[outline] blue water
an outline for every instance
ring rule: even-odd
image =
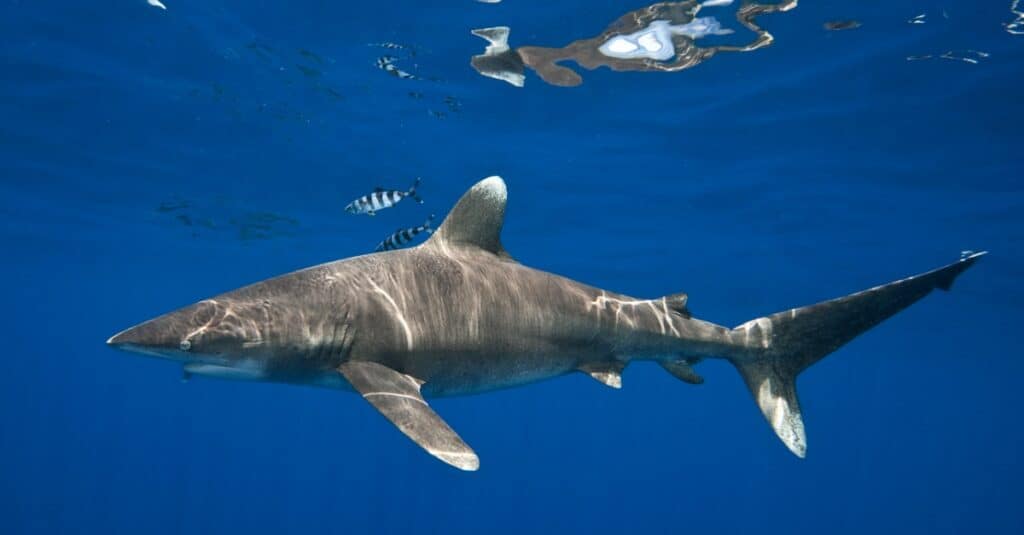
[[[512,43],[557,46],[592,35],[643,2],[512,0],[493,6],[465,0],[372,2],[165,0],[166,12],[139,0],[39,1],[0,1],[0,228],[4,366],[0,383],[0,533],[505,533],[538,532],[719,533],[1020,533],[1023,529],[1020,335],[1024,236],[1024,36],[1006,33],[1010,1],[810,1],[761,21],[777,37],[774,46],[747,54],[722,54],[690,70],[674,74],[585,72],[582,87],[550,87],[531,73],[523,89],[477,75],[467,63],[484,45],[469,29],[502,24],[512,26]],[[501,174],[511,190],[504,245],[521,262],[630,295],[653,297],[685,290],[696,316],[726,325],[879,284],[954,261],[964,248],[992,251],[948,293],[937,293],[850,344],[800,377],[809,448],[807,460],[794,458],[772,434],[732,366],[717,360],[700,365],[704,386],[685,385],[649,363],[631,365],[618,392],[579,374],[486,395],[435,400],[433,406],[481,456],[480,472],[460,473],[425,455],[355,395],[329,390],[201,379],[182,384],[178,365],[109,350],[103,343],[113,332],[196,300],[301,267],[367,252],[392,231],[444,212],[476,179]],[[372,218],[345,215],[344,204],[378,185],[403,188],[422,175],[424,206],[408,202]],[[419,53],[401,64],[432,80],[399,80],[374,67],[382,40],[416,45]],[[938,59],[907,62],[907,56],[970,49],[991,54],[977,64]],[[860,19],[861,29],[828,33],[823,21]],[[906,24],[917,13],[928,13],[928,25]]]

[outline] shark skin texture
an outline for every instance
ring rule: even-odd
[[[806,438],[794,381],[799,373],[837,348],[937,289],[949,290],[955,278],[986,253],[964,253],[958,261],[938,269],[839,298],[760,317],[733,329],[691,317],[685,293],[644,300],[588,286],[570,279],[527,267],[513,259],[500,243],[508,195],[504,180],[496,176],[482,180],[464,194],[432,237],[420,246],[344,259],[293,272],[197,302],[113,335],[106,343],[118,349],[181,362],[186,374],[354,390],[427,453],[458,469],[478,470],[480,458],[429,405],[426,398],[481,393],[579,372],[615,389],[622,386],[621,372],[632,360],[651,360],[682,381],[695,385],[704,381],[692,368],[706,358],[725,358],[737,368],[770,426],[794,455],[806,455]]]

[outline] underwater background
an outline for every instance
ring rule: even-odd
[[[380,2],[164,0],[165,10],[141,0],[44,1],[1,0],[0,7],[0,292],[3,296],[3,371],[0,375],[0,515],[3,533],[479,533],[557,532],[722,533],[1022,533],[1021,325],[1024,296],[1024,36],[1012,33],[1011,1],[801,1],[797,9],[761,18],[775,44],[750,53],[719,55],[679,73],[584,72],[581,87],[554,88],[529,73],[523,89],[480,76],[468,64],[485,46],[469,29],[508,24],[513,44],[561,45],[600,33],[611,21],[645,3],[603,0],[393,1]],[[594,285],[643,298],[687,291],[695,316],[726,325],[856,291],[953,262],[964,249],[992,251],[948,293],[938,292],[848,345],[801,376],[799,384],[810,448],[806,460],[794,458],[767,427],[738,374],[723,360],[703,363],[701,387],[683,384],[650,362],[631,365],[618,392],[579,373],[512,390],[431,402],[482,458],[479,473],[461,473],[429,457],[354,394],[330,390],[196,378],[183,384],[179,365],[111,350],[103,342],[116,331],[199,299],[309,265],[369,252],[389,233],[444,213],[468,186],[493,173],[506,178],[510,196],[503,242],[518,261]],[[418,176],[425,204],[404,203],[370,218],[345,214],[345,204],[379,186],[404,189]],[[395,78],[374,63],[389,54],[417,78]],[[860,28],[829,32],[825,21],[858,19]]]

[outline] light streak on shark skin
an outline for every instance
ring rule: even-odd
[[[727,359],[738,370],[765,419],[786,447],[798,457],[806,456],[806,435],[796,391],[796,377],[804,370],[864,332],[938,289],[950,290],[955,279],[986,253],[965,251],[958,261],[931,271],[835,299],[759,317],[733,329],[691,317],[685,293],[642,300],[527,267],[513,259],[500,243],[508,193],[501,177],[489,177],[466,192],[431,238],[419,246],[330,262],[259,282],[174,311],[116,334],[107,341],[112,347],[181,362],[185,378],[197,375],[226,379],[286,383],[355,391],[425,451],[458,469],[478,470],[479,457],[429,405],[424,396],[455,396],[517,386],[572,373],[582,373],[611,388],[622,388],[622,371],[634,360],[654,361],[679,380],[692,384],[704,382],[692,367],[707,358]]]
[[[371,279],[366,280],[372,287],[374,292],[382,296],[390,305],[393,310],[393,317],[401,326],[405,335],[406,343],[406,349],[411,351],[414,345],[412,333],[409,324],[406,320],[401,308],[398,305],[392,296],[378,285]]]
[[[647,313],[657,321],[660,334],[664,335],[669,334],[679,336],[680,332],[673,321],[673,313],[681,313],[686,308],[679,308],[679,305],[673,305],[670,310],[668,303],[669,296],[656,299],[649,299],[639,300],[610,297],[603,291],[586,305],[587,312],[594,311],[599,321],[604,310],[613,312],[614,322],[616,327],[621,321],[631,328],[635,327],[638,322],[648,320],[638,318],[638,312]]]

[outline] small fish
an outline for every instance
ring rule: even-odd
[[[318,64],[323,65],[324,63],[323,59],[319,56],[313,52],[305,49],[299,49],[298,53],[304,57],[312,60]]]
[[[166,10],[166,6],[159,0],[147,0],[148,5],[159,8],[165,10]]]
[[[263,60],[268,62],[273,61],[274,50],[268,46],[260,43],[256,41],[252,41],[244,47],[249,50]]]
[[[906,22],[909,24],[927,24],[927,13],[923,13],[913,17]]]
[[[973,50],[969,50],[965,52],[949,51],[936,55],[932,54],[907,56],[907,61],[917,61],[933,59],[939,59],[955,61],[959,61],[971,64],[979,64],[981,60],[989,58],[991,54],[986,52]]]
[[[410,228],[400,229],[389,236],[378,245],[375,250],[377,252],[397,249],[412,241],[418,234],[425,232],[430,235],[434,231],[431,225],[435,216],[432,214],[422,225]]]
[[[313,78],[318,77],[322,75],[321,71],[314,68],[308,67],[300,64],[296,64],[297,69],[306,77]]]
[[[388,190],[379,187],[372,193],[361,197],[348,204],[345,208],[346,212],[356,215],[364,214],[372,216],[380,209],[392,207],[406,197],[411,197],[421,204],[424,202],[418,195],[416,190],[420,183],[420,178],[417,178],[413,185],[408,191]]]
[[[861,27],[861,22],[856,20],[839,20],[835,21],[829,21],[824,24],[824,28],[831,31],[837,31],[857,29]]]
[[[950,51],[938,56],[941,59],[960,61],[972,64],[977,64],[982,60],[990,57],[990,54],[986,52],[973,50],[969,50],[965,52]]]
[[[158,206],[157,211],[163,213],[184,209],[189,207],[189,203],[186,201],[164,201]]]
[[[456,97],[452,96],[445,96],[444,101],[450,112],[460,112],[462,104]]]
[[[335,100],[340,100],[345,97],[338,91],[330,87],[325,86],[321,86],[321,89],[329,96]]]
[[[411,57],[416,55],[415,48],[405,45],[397,43],[391,42],[380,42],[378,43],[370,43],[368,46],[383,48],[391,50],[399,50],[404,51]]]
[[[393,63],[398,59],[393,56],[383,56],[378,58],[375,63],[376,67],[400,79],[423,79],[415,75],[400,69]]]

